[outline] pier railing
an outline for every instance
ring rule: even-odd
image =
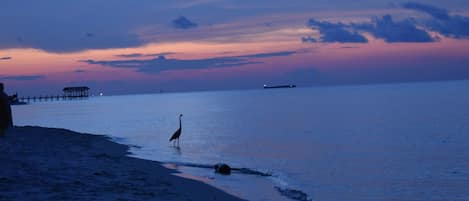
[[[19,100],[23,102],[29,102],[46,101],[60,101],[71,100],[86,99],[90,96],[86,95],[48,95],[44,96],[34,96],[20,97]]]

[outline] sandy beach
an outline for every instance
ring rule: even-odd
[[[99,135],[82,134],[63,129],[32,127],[16,127],[9,130],[4,137],[0,138],[0,201],[21,200],[154,200],[242,200],[201,182],[183,178],[173,175],[176,171],[165,168],[158,162],[133,158],[128,156],[128,146],[111,142],[108,137]]]

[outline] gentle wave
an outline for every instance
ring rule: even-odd
[[[301,201],[312,201],[312,199],[304,192],[300,190],[287,188],[283,188],[276,186],[275,189],[282,195],[291,199]]]
[[[275,188],[281,195],[294,200],[303,201],[312,201],[312,198],[306,193],[298,189],[295,189],[289,186],[287,181],[280,176],[280,174],[274,174],[271,172],[265,172],[249,168],[238,168],[232,167],[232,170],[242,174],[254,175],[266,177],[272,177],[274,182],[276,184]],[[195,168],[214,169],[214,165],[183,162],[167,162],[165,163],[180,166],[191,167]]]
[[[263,172],[261,171],[248,168],[239,168],[231,167],[231,170],[244,174],[248,174],[253,175],[263,176],[267,177],[268,176],[272,176],[272,173],[267,172]],[[179,166],[192,167],[199,168],[214,169],[214,166],[216,165],[202,164],[193,163],[181,162],[167,162],[165,163],[172,164]]]

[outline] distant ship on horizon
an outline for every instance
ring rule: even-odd
[[[296,88],[296,85],[277,85],[269,86],[265,84],[264,84],[263,88],[266,89],[271,89],[286,88]]]

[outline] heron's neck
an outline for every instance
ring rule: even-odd
[[[182,127],[181,121],[181,117],[179,117],[179,124],[180,128],[179,126],[180,130]]]

